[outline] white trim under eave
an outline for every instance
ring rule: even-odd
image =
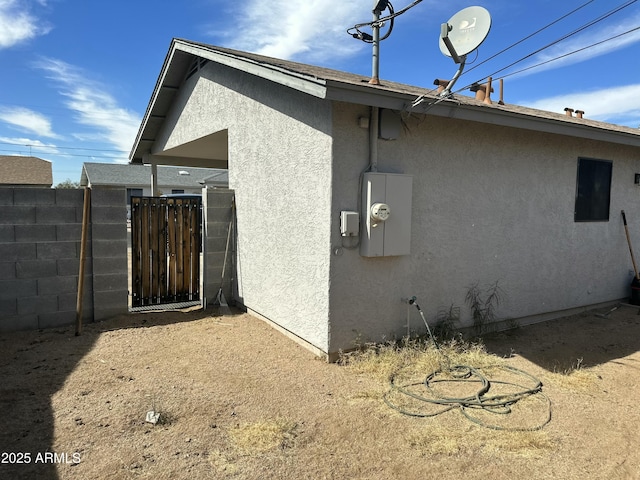
[[[506,112],[496,109],[462,105],[447,105],[447,109],[438,107],[445,106],[444,102],[430,110],[429,114],[477,122],[540,132],[556,134],[570,137],[587,139],[628,146],[640,147],[640,135],[633,135],[613,130],[607,130],[586,124],[576,124],[548,118],[530,116],[520,113]]]
[[[425,111],[419,107],[411,110],[413,113],[451,118],[554,134],[578,138],[590,139],[615,144],[640,147],[640,135],[634,135],[620,131],[603,129],[593,125],[567,122],[562,120],[534,116],[501,110],[490,106],[480,106],[460,104],[454,98],[443,101],[434,105]],[[415,96],[379,89],[374,90],[353,85],[331,82],[327,94],[327,99],[341,102],[371,106],[409,112],[408,106],[414,100]]]

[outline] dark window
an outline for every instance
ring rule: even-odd
[[[172,189],[171,193],[174,194],[184,194],[184,189]]]
[[[578,158],[578,165],[575,208],[574,215],[575,222],[601,221],[609,221],[610,196],[612,172],[612,161]]]

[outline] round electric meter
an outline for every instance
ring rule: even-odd
[[[371,216],[372,220],[382,222],[386,221],[390,215],[390,209],[388,205],[384,203],[376,203],[371,206]]]

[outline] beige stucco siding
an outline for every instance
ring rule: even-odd
[[[305,340],[322,351],[328,350],[328,299],[331,198],[331,104],[271,82],[266,82],[223,66],[209,63],[200,76],[193,76],[181,90],[156,146],[165,150],[227,128],[229,141],[229,185],[236,193],[237,221],[237,278],[240,301],[250,309]]]
[[[378,171],[413,174],[413,194],[411,256],[363,259],[356,250],[343,249],[340,255],[332,255],[330,332],[332,351],[352,346],[355,338],[376,340],[406,333],[407,306],[400,299],[416,295],[429,321],[434,323],[439,310],[453,305],[462,307],[462,321],[468,325],[472,319],[463,299],[472,283],[487,286],[498,281],[506,294],[497,314],[502,318],[526,319],[535,316],[628,297],[631,265],[619,211],[640,212],[639,188],[633,184],[634,172],[640,172],[640,161],[635,148],[445,118],[417,117],[404,119],[406,127],[397,141],[379,141]],[[357,209],[358,175],[367,167],[368,131],[358,128],[358,116],[369,115],[366,108],[336,102],[334,109],[334,216],[342,209]],[[609,222],[574,223],[574,208],[578,156],[614,161]],[[332,233],[334,247],[342,243],[335,224]],[[411,321],[417,329],[423,324],[413,308]],[[640,243],[640,231],[632,226],[632,234]],[[640,226],[640,213],[633,221]]]

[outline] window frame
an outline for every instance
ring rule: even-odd
[[[610,218],[611,190],[613,175],[613,161],[583,157],[578,157],[577,165],[575,199],[574,208],[574,222],[578,223],[591,222],[608,222]],[[597,191],[604,186],[606,191],[601,192]],[[603,173],[606,177],[602,178]],[[606,209],[606,216],[604,213]]]

